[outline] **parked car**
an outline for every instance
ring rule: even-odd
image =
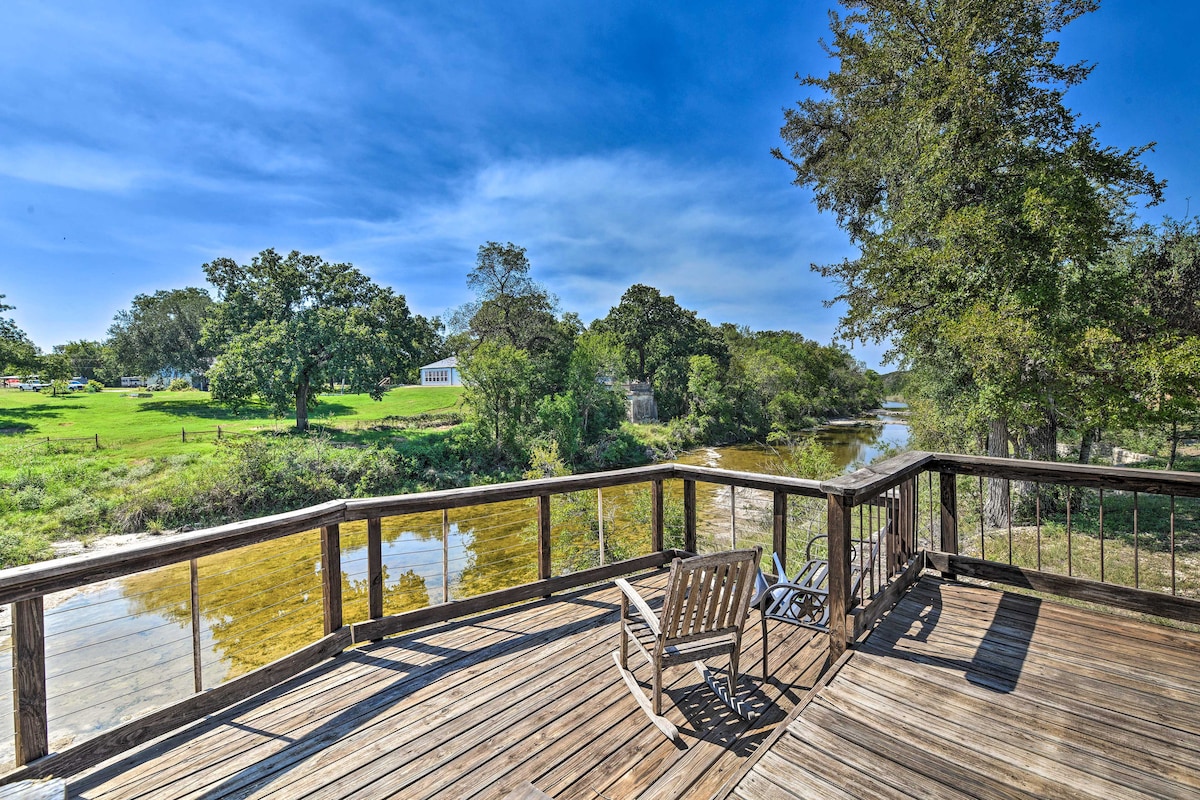
[[[42,382],[35,380],[27,380],[18,384],[18,388],[22,391],[39,391],[43,388],[51,387],[51,383]]]

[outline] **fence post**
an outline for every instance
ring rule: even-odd
[[[538,578],[542,580],[550,579],[552,570],[551,559],[551,520],[550,495],[538,495]]]
[[[696,481],[689,479],[684,479],[684,550],[691,553],[697,553],[696,510]]]
[[[186,438],[186,428],[181,428],[181,438],[183,443],[186,443],[187,439]]]
[[[339,524],[321,527],[321,570],[324,624],[324,632],[327,636],[343,626],[340,538]]]
[[[829,655],[831,663],[844,653],[848,645],[847,609],[851,584],[850,575],[850,561],[852,541],[852,501],[844,496],[831,494],[828,498],[828,550],[829,570],[828,574],[829,634]]]
[[[12,625],[13,635],[12,654],[15,750],[14,755],[16,765],[21,766],[48,754],[48,721],[45,658],[43,599],[41,596],[12,603]]]
[[[94,439],[95,449],[98,450],[100,449],[99,442],[99,437],[97,432],[94,436]]]
[[[787,565],[787,493],[777,490],[773,494],[773,550],[786,572]],[[786,577],[781,575],[780,580]]]
[[[217,436],[218,440],[222,440],[222,429],[220,425],[218,425],[217,428]]]
[[[200,624],[198,569],[198,563],[196,559],[191,559],[189,563],[190,579],[190,604],[192,631],[194,690],[198,695],[203,691]]]
[[[367,520],[367,550],[369,593],[369,604],[368,615],[370,619],[377,619],[384,616],[384,588],[382,558],[381,518],[373,517]]]
[[[661,552],[664,548],[664,487],[662,479],[651,481],[651,519],[652,549],[656,552]]]

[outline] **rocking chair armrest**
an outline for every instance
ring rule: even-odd
[[[617,578],[614,582],[624,595],[640,614],[655,636],[659,636],[661,631],[658,619],[648,604],[634,588],[624,579]]]

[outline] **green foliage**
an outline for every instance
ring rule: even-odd
[[[53,348],[55,353],[66,357],[68,371],[71,376],[80,376],[89,381],[95,381],[102,384],[118,385],[122,373],[116,359],[115,351],[111,346],[97,341],[79,340],[68,342],[64,345],[58,345]]]
[[[168,391],[177,392],[188,391],[192,391],[193,388],[190,381],[184,378],[176,378],[171,381],[168,387]]]
[[[1130,199],[1141,193],[1160,200],[1162,186],[1139,161],[1146,147],[1118,151],[1102,146],[1062,103],[1064,91],[1086,79],[1090,66],[1057,63],[1058,44],[1049,37],[1095,5],[1087,0],[1058,0],[943,3],[927,0],[885,3],[868,0],[848,3],[850,14],[832,17],[829,51],[839,67],[825,77],[805,77],[803,84],[817,93],[786,112],[782,135],[790,153],[774,152],[793,167],[798,185],[812,187],[819,209],[833,212],[859,249],[859,256],[820,269],[841,283],[847,310],[840,327],[848,338],[893,341],[892,355],[945,380],[943,395],[972,408],[971,415],[1014,425],[1020,450],[1053,457],[1053,431],[1066,411],[1083,414],[1090,394],[1071,374],[1082,356],[1106,349],[1104,279],[1093,268],[1111,244],[1126,235]]]
[[[526,352],[511,345],[486,341],[479,344],[459,361],[465,389],[464,400],[469,411],[469,418],[488,442],[496,455],[514,462],[521,461],[520,454],[524,446],[533,407],[532,381],[533,370],[529,356]]]
[[[22,372],[35,368],[37,357],[37,349],[24,333],[11,318],[0,317],[0,367],[7,371],[15,369]],[[15,307],[0,302],[0,315]],[[1,302],[6,295],[0,294]]]
[[[238,408],[257,396],[281,416],[294,408],[297,430],[307,429],[309,404],[316,402],[314,389],[337,380],[353,392],[364,392],[379,400],[393,375],[406,373],[424,360],[434,324],[410,314],[404,297],[377,285],[349,264],[330,264],[317,257],[293,251],[285,257],[268,248],[244,266],[229,259],[219,259],[204,265],[204,271],[222,297],[205,328],[204,343],[220,350],[210,374],[214,398]]]
[[[707,355],[723,366],[728,363],[728,353],[719,337],[710,325],[693,311],[687,310],[678,305],[672,296],[665,296],[652,287],[636,283],[624,293],[618,305],[592,327],[599,332],[610,333],[623,351],[624,374],[634,379],[648,381],[652,386],[661,419],[672,419],[686,414],[690,356]]]
[[[215,354],[215,342],[203,340],[202,330],[213,313],[213,302],[207,291],[201,288],[188,287],[183,289],[157,291],[153,295],[141,294],[135,296],[129,309],[118,312],[108,332],[114,360],[127,375],[150,375],[166,369],[201,375],[207,370],[210,358]],[[109,380],[117,376],[109,374]]]

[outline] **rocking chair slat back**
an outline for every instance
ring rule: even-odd
[[[757,550],[745,550],[689,559],[686,566],[681,559],[674,560],[668,585],[675,590],[668,595],[662,614],[662,629],[665,642],[740,628],[746,616],[757,573]]]

